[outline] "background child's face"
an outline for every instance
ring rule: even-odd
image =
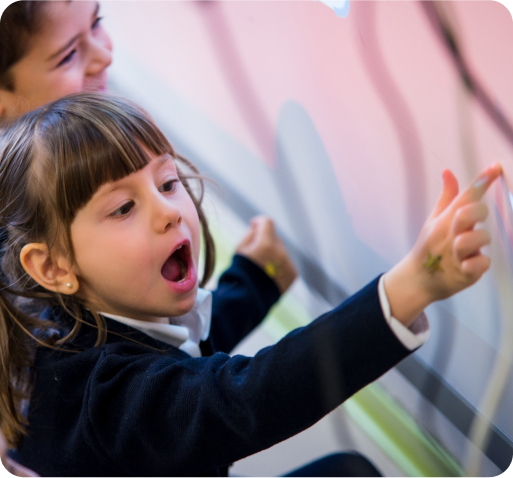
[[[46,2],[42,12],[42,20],[41,29],[30,38],[28,52],[11,69],[15,91],[0,90],[0,110],[3,116],[10,117],[19,115],[69,94],[88,90],[93,91],[105,89],[107,80],[107,68],[112,60],[112,45],[109,37],[102,27],[98,13],[99,3],[91,1],[61,1],[57,2]]]
[[[141,320],[156,321],[160,318],[181,315],[191,310],[194,304],[198,285],[197,272],[200,243],[200,227],[196,209],[189,195],[178,178],[174,161],[170,155],[155,157],[151,155],[153,159],[146,167],[118,181],[103,185],[93,196],[87,205],[79,211],[71,226],[71,234],[76,260],[75,272],[80,284],[78,295],[93,302],[99,311],[111,313]],[[182,245],[180,252],[173,253]]]

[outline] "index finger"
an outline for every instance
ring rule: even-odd
[[[502,168],[500,163],[496,163],[478,175],[478,176],[471,185],[456,198],[452,207],[457,209],[468,203],[473,202],[480,201],[490,186],[502,173]]]

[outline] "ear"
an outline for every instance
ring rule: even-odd
[[[31,243],[24,246],[20,254],[20,261],[27,274],[31,276],[35,281],[46,289],[51,291],[69,295],[75,294],[79,288],[79,284],[78,279],[72,268],[70,261],[62,255],[54,254],[51,257],[48,248],[46,244],[38,243]]]

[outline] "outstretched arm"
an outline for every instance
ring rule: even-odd
[[[297,271],[281,239],[276,233],[273,221],[269,218],[264,216],[256,216],[251,221],[249,231],[237,247],[236,252],[246,257],[251,260],[265,271],[267,275],[275,281],[281,293],[284,293],[290,286],[297,276]]]

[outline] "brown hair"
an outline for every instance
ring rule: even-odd
[[[27,50],[29,42],[31,36],[37,32],[41,22],[41,11],[46,1],[16,1],[8,6],[2,14],[0,21],[0,88],[5,89],[10,91],[14,91],[15,87],[12,76],[9,69],[24,56]]]
[[[201,204],[203,196],[203,181],[197,169],[188,161],[174,151],[171,145],[146,112],[127,100],[108,95],[95,93],[82,93],[65,97],[31,112],[7,126],[0,140],[0,226],[6,234],[2,267],[5,281],[0,281],[0,427],[10,446],[15,446],[24,431],[25,420],[20,408],[24,399],[30,395],[30,370],[35,344],[59,349],[77,333],[82,322],[82,314],[87,304],[77,297],[50,292],[41,286],[25,273],[20,261],[20,252],[25,244],[37,242],[46,243],[50,249],[63,246],[74,260],[70,234],[70,227],[77,213],[91,198],[101,185],[111,181],[115,181],[143,168],[150,160],[145,149],[155,155],[170,154],[175,158],[180,179],[195,204],[202,228],[205,253],[205,268],[200,286],[207,282],[213,271],[215,259],[214,245]],[[52,333],[59,326],[38,317],[43,307],[63,305],[76,319],[74,328],[64,338]],[[97,346],[104,342],[106,335],[105,322],[97,313],[93,313],[98,331]],[[188,182],[191,178],[199,180],[199,195],[193,192]]]

